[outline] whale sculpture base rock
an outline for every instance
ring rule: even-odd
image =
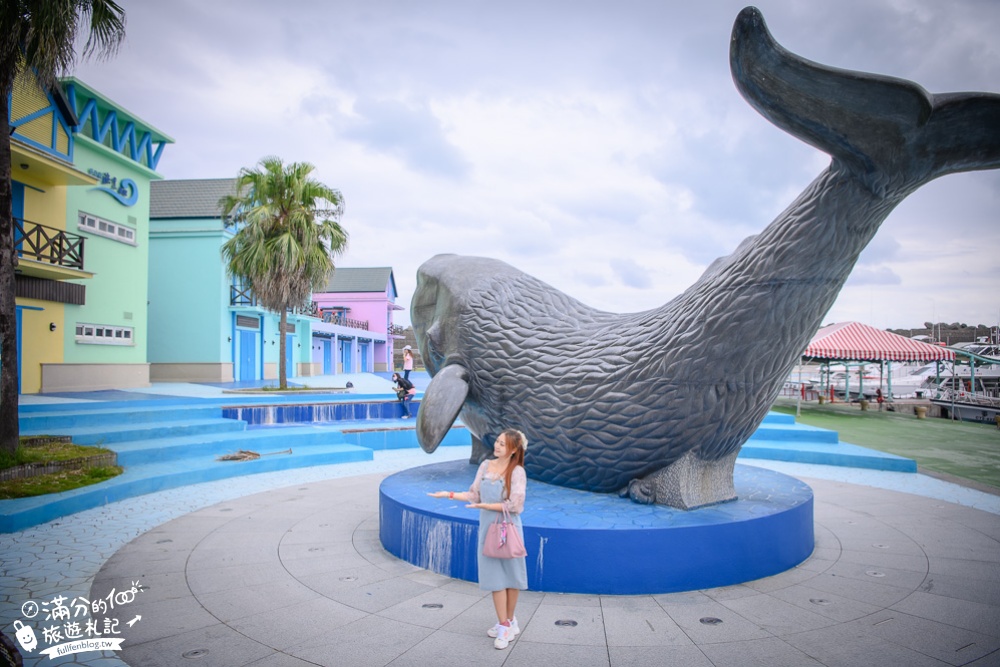
[[[733,472],[738,452],[733,453],[718,461],[706,462],[689,451],[673,464],[642,479],[633,480],[619,495],[643,504],[659,504],[686,510],[737,500],[733,477]]]

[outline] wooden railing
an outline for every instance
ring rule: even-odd
[[[329,323],[350,328],[365,330],[369,330],[369,322],[348,318],[344,314],[333,312],[324,312],[322,318],[323,322]]]
[[[255,293],[250,286],[239,284],[231,284],[231,289],[230,304],[233,306],[256,306],[260,305]],[[288,308],[288,312],[298,314],[318,316],[318,308],[316,302],[310,302],[308,306]]]
[[[250,286],[231,284],[231,293],[230,304],[233,306],[258,306],[257,298]]]
[[[13,218],[15,247],[19,257],[24,257],[64,267],[84,270],[84,237],[37,223],[18,218]]]

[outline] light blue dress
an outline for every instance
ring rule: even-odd
[[[509,588],[527,590],[526,558],[501,559],[488,557],[483,554],[483,547],[488,527],[499,517],[503,518],[503,513],[489,510],[480,510],[480,521],[478,539],[478,575],[480,589],[491,591],[498,591]],[[479,497],[478,502],[487,503],[499,503],[503,501],[504,482],[502,478],[493,479],[485,474],[487,462],[483,462],[477,474],[476,480],[470,489],[470,493]],[[523,542],[523,530],[520,513],[507,511]],[[523,467],[514,474],[524,476]],[[523,506],[523,491],[521,491],[519,504]],[[515,487],[520,486],[512,483]]]

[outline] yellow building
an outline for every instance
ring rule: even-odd
[[[28,70],[16,79],[10,105],[12,204],[17,261],[15,281],[20,394],[148,385],[148,365],[145,358],[145,324],[149,181],[160,177],[154,170],[163,146],[172,140],[114,105],[81,82],[71,78],[47,91]]]
[[[64,282],[70,279],[87,279],[94,275],[84,269],[84,242],[81,236],[67,232],[67,186],[96,185],[97,179],[75,168],[72,163],[73,138],[72,129],[78,121],[60,90],[43,90],[31,72],[21,72],[15,83],[10,108],[14,232],[18,263],[16,270],[16,296],[20,394],[40,392],[42,364],[64,362],[65,303],[82,303],[86,291],[82,286]]]

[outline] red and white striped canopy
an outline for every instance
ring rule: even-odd
[[[925,362],[941,360],[953,361],[955,357],[954,352],[946,348],[917,341],[855,322],[848,322],[830,325],[819,330],[803,353],[804,357],[827,359],[866,361],[916,361]]]

